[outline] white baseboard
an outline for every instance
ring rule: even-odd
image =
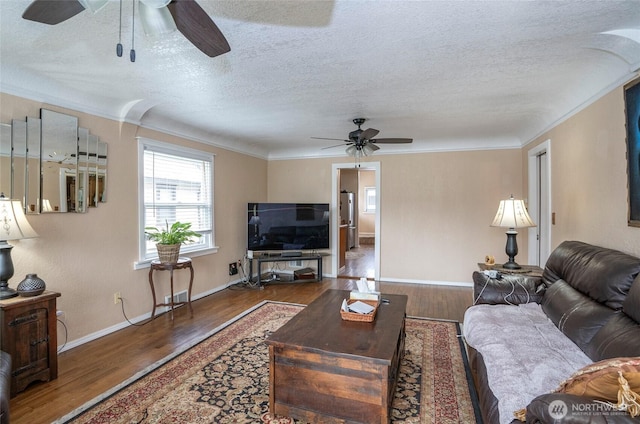
[[[131,324],[125,320],[125,321],[77,339],[68,342],[61,346],[58,346],[58,353],[60,353],[74,348],[112,333],[131,326]],[[224,286],[200,293],[192,297],[192,301],[211,295],[241,281],[239,278],[238,280],[231,282]],[[145,321],[151,317],[151,311],[142,315],[130,319],[130,321],[135,324]]]

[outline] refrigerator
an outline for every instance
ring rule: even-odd
[[[355,248],[356,242],[356,202],[354,193],[346,192],[342,192],[340,195],[340,208],[341,224],[345,224],[348,226],[347,237],[347,249]]]

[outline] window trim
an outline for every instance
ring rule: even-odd
[[[146,246],[146,238],[144,234],[145,217],[144,216],[144,153],[146,145],[151,147],[154,151],[193,159],[210,161],[211,165],[211,191],[210,195],[211,203],[211,245],[204,247],[193,249],[181,249],[181,256],[196,257],[216,253],[219,248],[216,243],[215,218],[214,214],[215,204],[214,198],[215,190],[214,184],[215,182],[215,154],[213,153],[155,140],[142,137],[136,137],[138,144],[138,159],[137,163],[138,169],[138,190],[137,194],[138,210],[138,259],[134,264],[134,269],[141,269],[150,267],[150,263],[154,258],[145,258]]]

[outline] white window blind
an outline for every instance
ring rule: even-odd
[[[212,248],[214,244],[213,235],[213,191],[212,180],[213,156],[207,153],[161,143],[146,140],[141,141],[142,167],[140,186],[141,190],[141,253],[139,258],[143,261],[157,258],[155,242],[149,241],[143,232],[145,227],[156,227],[161,229],[178,221],[192,223],[192,229],[203,236],[181,247],[181,254]]]

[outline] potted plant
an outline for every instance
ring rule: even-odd
[[[145,233],[150,240],[155,241],[160,261],[164,263],[174,263],[178,260],[180,249],[182,243],[190,241],[195,237],[201,237],[201,234],[191,230],[191,223],[186,223],[176,222],[170,226],[166,220],[166,227],[161,230],[156,227],[145,227]]]

